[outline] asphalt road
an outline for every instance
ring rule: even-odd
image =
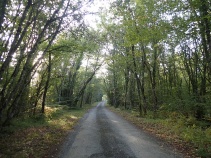
[[[104,106],[105,102],[101,102],[87,114],[81,121],[76,128],[74,132],[70,133],[70,135],[67,139],[66,144],[64,145],[59,157],[66,158],[175,158],[179,158],[183,156],[177,154],[174,150],[162,145],[162,142],[160,142],[156,139],[152,137],[148,134],[142,131],[127,121],[110,111]]]

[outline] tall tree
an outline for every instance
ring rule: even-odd
[[[56,37],[64,28],[62,27],[67,21],[63,20],[68,17],[69,20],[78,20],[79,10],[86,2],[82,3],[79,1],[64,0],[54,1],[26,0],[28,1],[17,1],[13,2],[7,1],[2,1],[0,4],[1,11],[0,20],[1,27],[0,38],[0,61],[1,59],[0,68],[0,99],[1,103],[0,110],[0,124],[2,125],[6,124],[12,118],[20,113],[28,104],[29,93],[26,92],[30,90],[30,85],[33,77],[41,64],[42,66],[42,60],[46,55]]]

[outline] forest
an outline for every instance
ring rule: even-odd
[[[109,52],[108,75],[105,81],[107,86],[106,90],[110,103],[115,106],[123,106],[126,108],[132,108],[137,105],[141,116],[146,115],[148,111],[152,111],[155,118],[157,111],[161,110],[178,112],[186,116],[193,116],[198,119],[210,118],[210,78],[211,66],[210,53],[211,47],[210,26],[210,2],[206,1],[194,0],[196,1],[176,1],[172,2],[166,1],[148,1],[142,2],[138,1],[134,2],[125,1],[120,3],[119,1],[114,3],[111,8],[114,14],[111,15],[110,24],[105,16],[103,23],[108,33],[109,42],[113,45],[113,49]]]
[[[184,118],[187,124],[192,126],[199,122],[203,122],[203,130],[210,131],[211,119],[211,0],[182,0],[178,1],[158,0],[116,0],[108,1],[108,7],[101,8],[97,11],[90,11],[86,9],[94,5],[95,0],[10,0],[0,0],[0,129],[8,126],[13,119],[24,116],[30,117],[44,115],[46,107],[53,104],[58,104],[70,107],[78,107],[82,108],[85,104],[89,104],[106,99],[108,104],[116,108],[136,111],[139,117],[149,117],[153,119]],[[86,15],[97,15],[101,19],[96,21],[96,27],[89,26],[86,22]]]
[[[83,14],[89,14],[82,11],[85,4],[89,5],[89,1],[74,1],[68,0],[56,1],[45,1],[35,0],[21,1],[23,0],[11,1],[1,1],[0,32],[1,39],[0,44],[0,79],[0,125],[5,127],[15,117],[23,115],[33,116],[41,113],[45,113],[45,108],[46,104],[58,103],[61,104],[68,104],[68,106],[82,106],[83,102],[89,103],[93,100],[99,100],[101,88],[99,87],[100,79],[96,78],[95,74],[102,64],[100,50],[103,45],[102,36],[97,36],[96,31],[89,29],[85,24],[83,18]],[[85,63],[83,67],[81,63]]]

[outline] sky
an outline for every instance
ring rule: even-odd
[[[91,27],[96,29],[97,27],[97,23],[101,22],[100,21],[100,14],[104,9],[108,9],[109,7],[110,1],[112,0],[94,0],[92,4],[90,6],[86,7],[86,10],[90,12],[97,13],[95,14],[90,14],[85,16],[85,20],[86,24],[90,25]]]
[[[86,15],[84,19],[85,19],[86,24],[87,24],[91,27],[97,30],[97,24],[100,23],[100,15],[102,12],[104,10],[109,8],[109,3],[110,5],[111,0],[94,0],[94,2],[89,6],[84,8],[89,12],[96,13],[94,14],[90,14]],[[104,75],[107,71],[106,68],[106,64],[103,64],[100,69],[97,73],[97,77],[104,76]],[[86,61],[85,59],[82,65],[84,66],[86,65]]]

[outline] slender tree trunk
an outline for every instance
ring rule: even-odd
[[[145,84],[145,74],[144,76],[145,72],[145,68],[146,56],[146,54],[143,46],[142,51],[143,51],[142,62],[142,74],[141,85],[141,89],[143,101],[143,111],[145,116],[147,113],[147,102],[145,92],[145,86],[144,88]]]
[[[2,25],[4,21],[5,12],[6,10],[6,6],[8,2],[8,0],[1,0],[0,3],[0,34],[2,31]]]
[[[80,98],[86,89],[87,86],[90,82],[94,76],[96,72],[100,67],[97,67],[87,80],[85,81],[82,87],[79,91],[78,93],[75,97],[73,103],[73,105],[77,105],[78,102]]]
[[[126,110],[127,108],[127,98],[128,92],[129,78],[129,68],[127,67],[125,71],[125,94],[124,98],[125,96],[124,101],[124,106]]]
[[[137,87],[138,94],[139,100],[139,115],[142,116],[143,114],[141,102],[141,82],[137,72],[137,68],[135,56],[135,48],[133,44],[132,46],[132,51],[133,59],[134,73],[136,79]]]
[[[127,109],[128,107],[127,108],[128,104],[127,106],[128,101],[128,97],[129,83],[130,79],[129,74],[130,76],[130,70],[128,61],[126,59],[126,66],[124,74],[125,76],[125,94],[124,98],[125,96],[124,101],[124,108]],[[129,58],[129,50],[131,49],[127,48],[126,47],[125,53],[126,51],[126,57]]]
[[[38,102],[41,97],[42,95],[43,97],[43,86],[44,82],[43,84],[46,71],[42,76],[40,82],[39,81],[38,86],[36,90],[36,93],[33,97],[34,101],[32,102],[33,108],[33,115],[37,114],[36,113],[36,110]],[[48,69],[47,72],[48,74]]]
[[[207,63],[209,67],[209,73],[211,76],[211,54],[210,56],[211,52],[211,31],[210,26],[211,28],[210,15],[209,10],[210,4],[211,3],[206,1],[208,0],[200,0],[201,5],[200,6],[201,20],[201,24],[200,26],[202,27],[199,27],[201,32],[202,38],[203,36],[202,41],[205,53]]]
[[[83,106],[84,96],[84,92],[83,92],[81,97],[80,108],[84,107]]]
[[[154,116],[156,116],[156,114],[158,107],[158,101],[156,91],[156,79],[157,65],[157,50],[156,47],[153,55],[154,56],[153,63],[152,78],[152,84],[151,82],[152,86],[152,90],[154,99]]]
[[[129,78],[130,78],[129,83],[129,92],[130,106],[131,110],[134,106],[135,102],[134,100],[135,98],[134,99],[135,93],[134,95],[135,91],[134,93],[135,85],[135,81],[136,83],[135,76],[134,74],[128,74],[130,75]]]
[[[47,93],[49,86],[49,84],[51,76],[51,65],[52,63],[51,62],[52,58],[51,60],[52,56],[51,58],[51,52],[49,52],[49,60],[48,69],[47,73],[48,71],[47,75],[47,79],[44,89],[42,101],[42,106],[41,113],[43,113],[44,115],[45,111],[45,105]]]

